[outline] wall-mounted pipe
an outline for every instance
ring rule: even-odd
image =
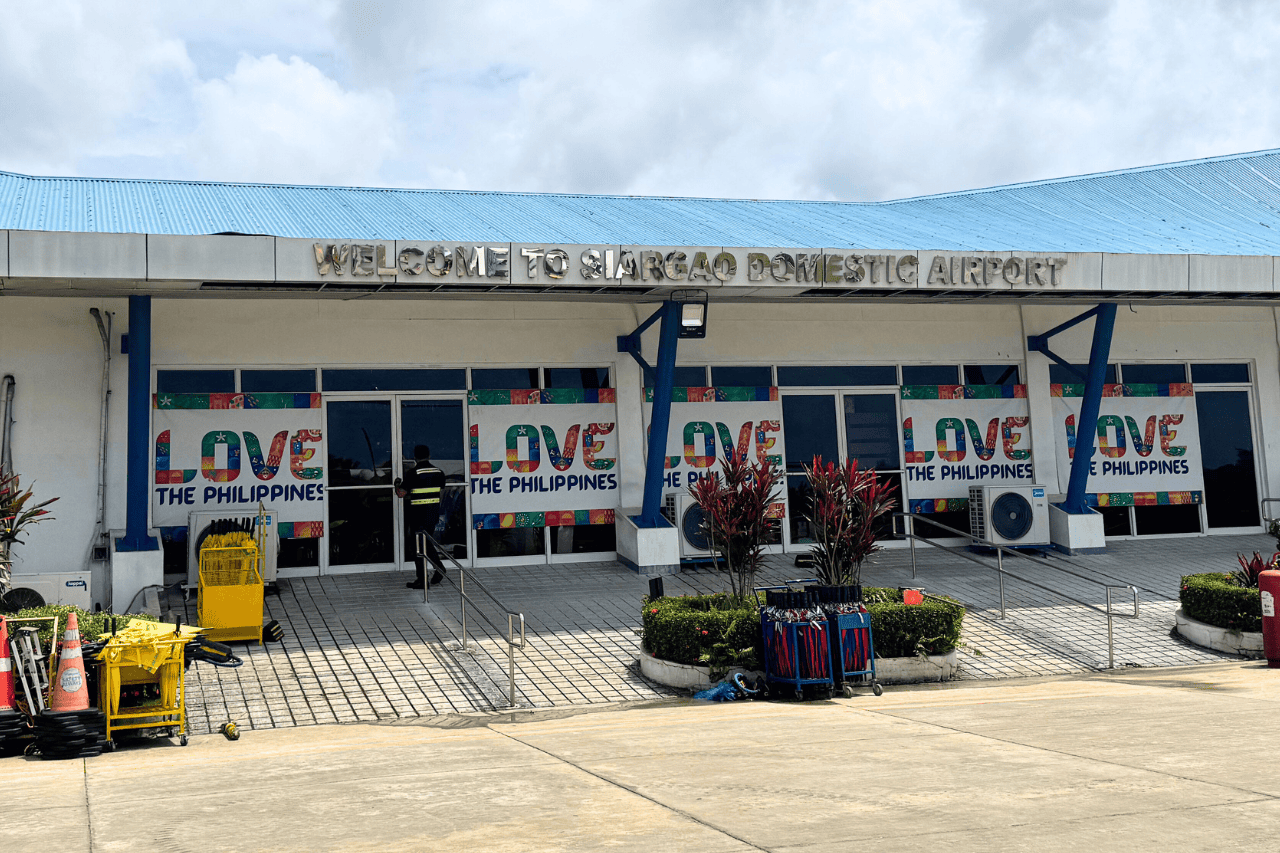
[[[6,374],[0,384],[0,400],[2,404],[0,411],[0,474],[11,474],[13,470],[12,459],[12,427],[14,422],[13,413],[13,403],[16,386],[16,378],[10,374]]]
[[[102,398],[100,416],[100,433],[98,467],[97,512],[96,534],[93,548],[106,547],[108,534],[105,522],[106,475],[109,417],[109,407],[112,391],[110,381],[111,349],[111,339],[113,316],[111,312],[106,312],[104,321],[103,314],[95,306],[89,312],[97,325],[103,348]]]

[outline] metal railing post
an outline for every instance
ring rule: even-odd
[[[1113,627],[1113,622],[1111,602],[1111,588],[1109,585],[1106,590],[1107,629],[1108,635],[1109,663],[1109,668],[1114,670],[1114,650]]]
[[[461,644],[464,651],[468,648],[466,614],[466,605],[467,601],[466,592],[466,577],[465,570],[460,570],[460,610],[461,632]]]
[[[911,556],[912,572],[912,579],[915,580],[917,576],[916,542],[914,528],[914,517],[909,513],[906,514],[907,524],[907,534],[909,539]]]
[[[997,549],[997,568],[999,583],[1000,606],[1001,618],[1006,618],[1005,588],[1002,553],[1003,552]]]

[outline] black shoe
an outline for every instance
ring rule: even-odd
[[[406,588],[420,590],[424,589],[424,583],[420,580],[416,580],[411,582],[406,583]]]
[[[444,569],[437,569],[431,578],[430,583],[433,586],[439,584],[444,578],[446,573]]]

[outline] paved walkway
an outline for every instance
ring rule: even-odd
[[[287,634],[284,643],[241,647],[246,664],[236,670],[193,665],[186,679],[191,732],[216,731],[227,719],[251,729],[492,712],[507,706],[506,616],[472,588],[488,620],[469,616],[466,651],[462,649],[456,571],[423,605],[420,592],[406,590],[404,573],[342,575],[285,581],[279,597],[267,597],[268,616],[281,622]],[[1058,590],[1098,610],[1007,577],[1005,618],[1000,618],[996,572],[944,552],[920,550],[917,578],[912,582],[908,550],[883,551],[864,571],[864,585],[915,585],[956,598],[969,608],[965,627],[961,679],[992,679],[1084,672],[1107,665],[1105,592],[1098,583],[1131,583],[1139,589],[1140,618],[1114,618],[1116,667],[1169,667],[1227,660],[1227,656],[1190,646],[1172,634],[1179,578],[1186,573],[1233,568],[1236,552],[1270,551],[1272,539],[1255,535],[1116,542],[1103,555],[1047,560],[1083,576],[1075,577],[1021,560],[1006,560],[1006,571]],[[517,706],[525,708],[567,707],[668,698],[678,693],[647,681],[637,673],[639,607],[648,582],[613,562],[471,570],[467,575],[526,616],[528,648],[516,654]],[[705,568],[665,579],[667,595],[724,590],[724,576]],[[791,557],[770,557],[759,578],[762,585],[797,576]],[[1119,591],[1112,609],[1131,612],[1132,598]],[[195,619],[194,601],[186,603],[186,620]]]
[[[1280,766],[1264,742],[1280,708],[1280,673],[1257,661],[1185,668],[1128,670],[1038,679],[923,685],[825,702],[698,703],[684,698],[616,712],[617,705],[463,719],[434,716],[392,725],[361,724],[246,732],[236,743],[215,735],[194,738],[186,749],[164,742],[85,760],[48,762],[18,757],[0,759],[0,848],[4,853],[193,851],[369,851],[653,851],[825,853],[920,851],[1265,851],[1280,837]]]

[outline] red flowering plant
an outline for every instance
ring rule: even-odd
[[[815,456],[812,465],[804,467],[811,490],[807,518],[810,523],[814,540],[812,550],[819,579],[827,586],[860,585],[861,565],[867,557],[880,549],[875,528],[877,520],[894,508],[896,487],[879,479],[874,468],[860,469],[857,458],[842,463],[824,462],[821,456]]]
[[[748,462],[745,455],[728,450],[721,464],[721,471],[699,479],[689,487],[689,493],[704,511],[704,526],[716,566],[729,574],[732,598],[744,602],[751,593],[764,546],[780,525],[772,509],[779,498],[778,489],[783,473],[766,461]]]
[[[1238,561],[1241,567],[1239,571],[1232,572],[1228,576],[1237,586],[1245,588],[1259,588],[1259,575],[1262,571],[1280,568],[1280,552],[1275,553],[1268,560],[1264,560],[1259,552],[1254,552],[1252,560],[1246,560],[1243,555],[1237,555]]]

